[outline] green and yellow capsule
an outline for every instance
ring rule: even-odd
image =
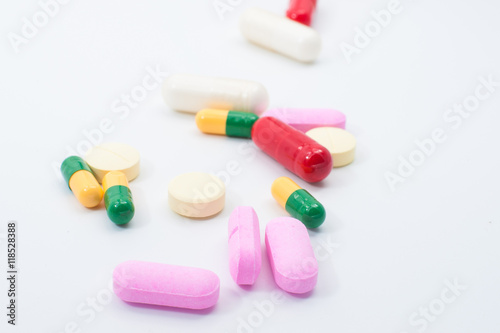
[[[108,216],[111,220],[113,222],[118,225],[122,225],[128,223],[133,218],[135,210],[131,192],[128,186],[128,182],[125,174],[119,171],[110,171],[103,178],[102,183],[105,194],[104,195],[104,201]]]
[[[280,177],[275,180],[272,185],[271,190],[273,196],[284,209],[293,217],[299,220],[308,228],[317,228],[323,223],[326,217],[326,213],[323,205],[319,202],[307,191],[303,189],[288,177]]]
[[[101,202],[103,195],[103,191],[87,163],[81,158],[77,156],[70,156],[64,160],[61,166],[61,170],[63,177],[74,194],[75,196],[83,206],[90,208],[95,207]]]
[[[203,133],[225,135],[229,136],[251,138],[251,133],[252,127],[258,118],[258,116],[252,113],[228,110],[204,109],[197,113],[196,118],[196,123],[198,127]]]

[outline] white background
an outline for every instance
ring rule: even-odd
[[[5,235],[8,220],[19,221],[18,326],[6,325],[7,280],[0,282],[0,332],[52,332],[89,332],[236,332],[240,321],[251,322],[253,332],[499,332],[500,282],[499,148],[500,86],[457,128],[443,119],[447,109],[473,95],[481,76],[500,81],[499,6],[495,1],[461,1],[401,0],[402,11],[348,63],[340,48],[342,42],[353,44],[356,27],[363,29],[372,19],[369,12],[386,8],[389,1],[320,0],[312,26],[323,36],[323,50],[317,62],[308,66],[248,44],[238,31],[237,20],[246,7],[257,6],[284,15],[288,1],[233,1],[235,7],[220,18],[211,1],[70,1],[16,52],[9,41],[9,33],[21,34],[24,16],[30,19],[41,10],[37,0],[2,2],[0,13],[0,83],[2,179],[0,197],[1,269],[6,272]],[[126,115],[113,112],[112,104],[141,84],[151,67],[170,73],[185,73],[249,79],[261,82],[269,91],[271,107],[320,107],[341,109],[347,116],[347,128],[359,140],[354,164],[335,170],[320,184],[305,184],[243,139],[202,135],[196,128],[193,115],[174,112],[164,104],[158,87]],[[309,297],[287,296],[268,313],[257,312],[255,302],[269,305],[272,292],[279,291],[272,279],[267,258],[254,288],[239,288],[230,278],[227,256],[227,219],[236,205],[252,205],[259,215],[262,239],[267,221],[286,214],[270,196],[270,182],[282,175],[291,176],[327,206],[328,220],[316,231],[309,231],[313,247],[334,243],[330,254],[322,249],[318,285]],[[79,204],[53,167],[85,141],[84,131],[93,131],[105,117],[113,121],[113,130],[103,135],[103,142],[125,142],[139,149],[142,158],[141,175],[131,183],[137,215],[125,229],[110,223],[103,208],[87,209]],[[127,305],[107,290],[115,265],[131,259],[201,267],[215,271],[222,281],[218,306],[204,313]],[[167,206],[167,184],[178,174],[191,171],[223,172],[231,161],[237,161],[240,173],[228,178],[226,209],[213,219],[195,221],[177,216]],[[448,138],[392,192],[384,176],[386,172],[398,173],[399,155],[406,159],[418,148],[414,141],[428,139],[436,128],[442,128]],[[467,287],[442,309],[438,305],[447,280]],[[418,311],[432,305],[440,313],[423,323]],[[97,297],[100,301],[94,310],[88,303]]]

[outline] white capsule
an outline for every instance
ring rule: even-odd
[[[316,31],[309,27],[289,19],[261,9],[255,8],[250,8],[245,11],[240,20],[240,29],[243,34],[249,41],[302,62],[313,62],[318,56],[321,49],[321,39],[319,35]]]
[[[194,75],[176,74],[168,77],[164,82],[162,88],[162,93],[165,103],[172,108],[176,110],[195,113],[205,108],[252,112],[259,115],[267,108],[268,102],[268,95],[267,91],[263,85],[257,82],[242,80],[225,78],[207,77]]]

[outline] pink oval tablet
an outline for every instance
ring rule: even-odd
[[[345,129],[346,116],[342,112],[332,109],[316,109],[310,108],[306,109],[292,108],[277,108],[268,110],[260,117],[272,116],[284,122],[294,128],[303,132],[307,132],[311,129],[319,127],[336,127]]]
[[[149,304],[182,308],[195,309],[204,309],[216,305],[219,295],[219,278],[215,273],[204,269],[138,261],[127,261],[118,265],[113,272],[113,282],[115,294],[121,299],[128,302]]]
[[[229,243],[229,261],[230,273],[234,281],[239,285],[250,285],[254,284],[260,272],[261,266],[261,257],[260,234],[259,223],[257,215],[252,207],[244,206],[239,206],[234,209],[229,219],[228,227]]]
[[[307,230],[303,223],[296,219],[288,217],[275,218],[267,224],[265,234],[265,240],[267,253],[276,284],[282,289],[291,293],[305,293],[311,291],[315,286],[317,281],[318,265],[312,248]]]

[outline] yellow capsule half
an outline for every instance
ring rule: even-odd
[[[104,192],[106,192],[108,188],[118,185],[129,187],[126,175],[122,172],[118,171],[113,171],[109,172],[103,177],[102,184]]]
[[[286,203],[292,193],[302,188],[289,178],[287,177],[278,177],[273,183],[271,187],[271,192],[276,201],[284,208],[286,207]]]
[[[68,156],[63,162],[61,166],[61,170],[63,177],[71,190],[82,205],[89,208],[97,206],[103,198],[103,192],[101,187],[94,176],[89,166],[81,157],[75,156]]]
[[[97,181],[92,173],[86,170],[79,170],[74,173],[69,180],[69,186],[75,196],[82,205],[88,208],[96,207],[101,201],[103,196],[103,191],[101,187]]]
[[[196,122],[197,126],[201,132],[211,134],[226,135],[226,123],[229,111],[229,110],[204,109],[197,113],[196,118]]]

